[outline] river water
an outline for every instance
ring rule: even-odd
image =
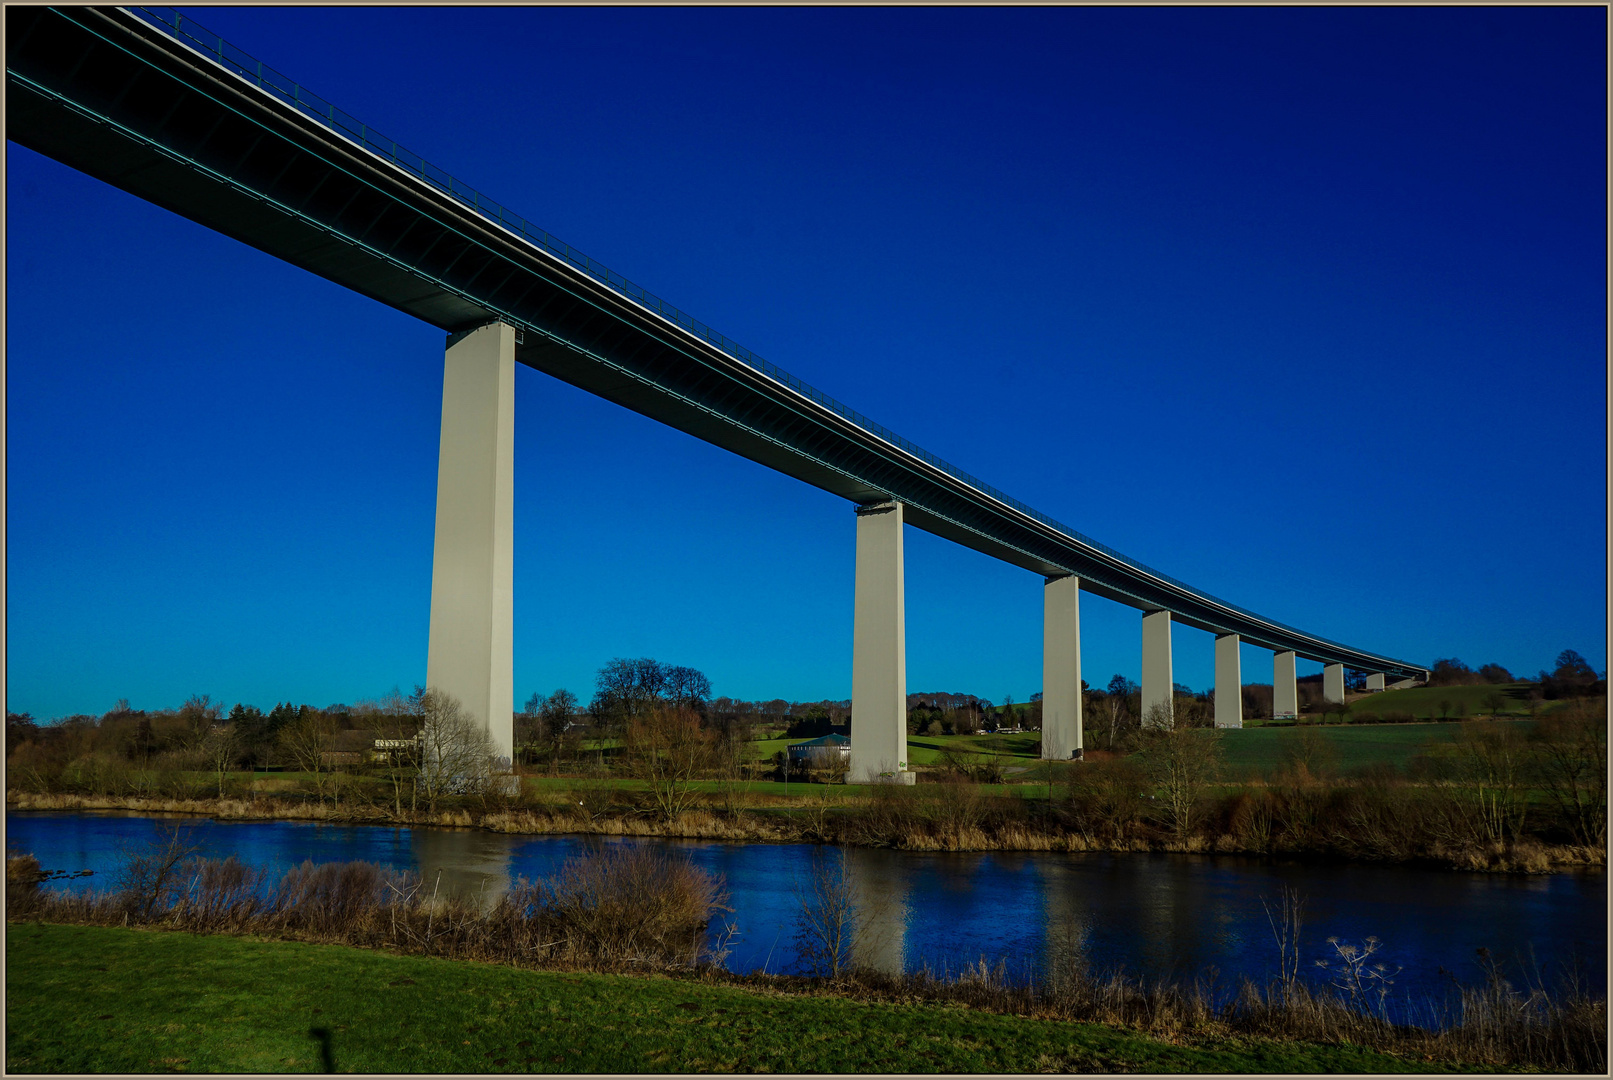
[[[868,900],[868,923],[857,946],[861,961],[881,969],[954,971],[983,959],[1018,976],[1043,975],[1051,959],[1072,954],[1101,972],[1119,969],[1133,976],[1187,980],[1211,977],[1228,988],[1245,976],[1263,981],[1275,971],[1276,949],[1263,902],[1273,904],[1285,884],[1301,891],[1307,902],[1300,952],[1312,982],[1328,977],[1314,962],[1334,957],[1330,936],[1354,944],[1371,935],[1383,942],[1377,958],[1400,970],[1393,993],[1404,1007],[1446,1000],[1454,981],[1480,982],[1477,950],[1484,948],[1507,964],[1515,982],[1538,971],[1549,984],[1573,968],[1600,995],[1607,979],[1607,894],[1604,874],[1498,875],[1367,864],[1319,864],[1234,857],[1157,854],[931,853],[846,848],[845,871]],[[539,879],[596,843],[658,843],[723,877],[733,911],[728,967],[737,971],[797,972],[795,882],[810,872],[814,855],[837,850],[797,844],[733,844],[669,841],[608,841],[572,836],[525,837],[458,829],[349,826],[288,822],[221,822],[183,818],[202,853],[282,870],[303,861],[366,861],[419,872],[429,887],[491,899],[518,878]],[[32,853],[50,870],[94,870],[90,887],[105,888],[125,851],[148,844],[162,819],[113,813],[7,812],[7,848]]]

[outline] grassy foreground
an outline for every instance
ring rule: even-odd
[[[1350,1047],[1239,1039],[1178,1045],[1108,1026],[1000,1015],[961,1007],[856,1001],[832,996],[806,996],[679,978],[540,972],[469,962],[393,955],[347,947],[95,927],[13,923],[6,928],[6,1069],[11,1072],[747,1072],[1007,1072],[1046,1071],[1243,1072],[1405,1072],[1439,1070],[1438,1066]]]

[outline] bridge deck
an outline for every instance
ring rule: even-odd
[[[598,264],[169,9],[7,8],[8,139],[452,333],[500,318],[525,332],[518,360],[583,389],[859,504],[894,498],[906,503],[908,523],[1040,574],[1078,574],[1083,589],[1146,610],[1168,610],[1188,625],[1322,661],[1403,677],[1424,677],[1424,668],[1319,638],[1228,603],[1136,562],[984,484],[801,382]]]

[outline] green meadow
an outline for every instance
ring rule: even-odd
[[[6,1070],[45,1073],[419,1072],[473,1073],[857,1072],[970,1073],[1064,1072],[1371,1073],[1428,1071],[1437,1067],[1359,1048],[1229,1037],[1168,1041],[1106,1025],[1035,1019],[949,1005],[862,1001],[824,994],[802,995],[699,979],[532,971],[480,963],[388,954],[347,947],[99,927],[11,923],[7,929]]]

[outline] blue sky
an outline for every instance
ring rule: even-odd
[[[1447,655],[1532,673],[1572,647],[1606,667],[1606,11],[1600,8],[400,9],[183,9],[209,29],[723,333],[958,466],[1116,549],[1247,608],[1351,645],[1422,663]],[[44,716],[175,705],[194,692],[247,703],[352,701],[424,680],[443,335],[435,329],[7,143],[7,709]],[[588,697],[594,671],[611,657],[647,655],[705,670],[719,695],[805,699],[850,697],[854,518],[849,504],[523,367],[517,382],[515,700],[563,686]],[[1023,699],[1040,688],[1041,578],[909,528],[907,540],[908,687]],[[1136,611],[1083,595],[1083,674],[1094,684],[1141,666]],[[1200,689],[1212,682],[1212,639],[1176,628],[1176,679]],[[1244,648],[1244,681],[1270,681],[1270,653]]]

